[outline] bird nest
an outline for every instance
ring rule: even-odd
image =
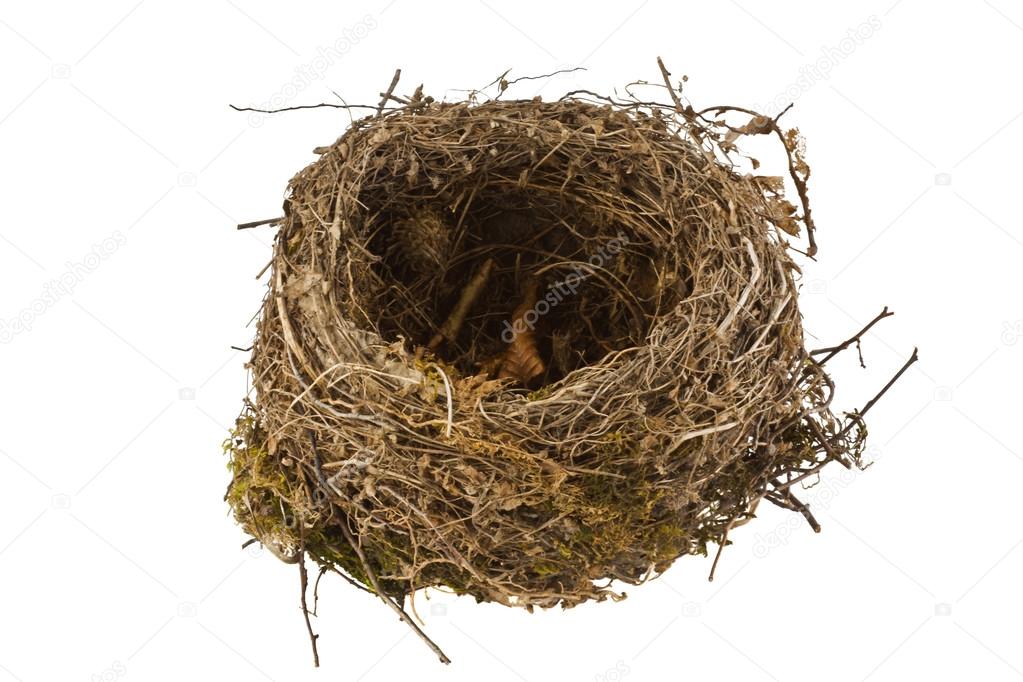
[[[242,528],[285,560],[305,565],[304,556],[377,594],[409,622],[401,604],[419,588],[438,586],[485,601],[530,608],[622,597],[612,581],[638,585],[685,555],[708,553],[708,543],[726,544],[729,531],[750,520],[763,499],[813,518],[790,490],[830,461],[858,466],[865,439],[861,411],[838,417],[830,410],[833,388],[820,359],[805,349],[789,235],[813,235],[799,135],[752,111],[723,107],[698,112],[682,101],[662,69],[671,102],[663,104],[576,92],[556,101],[485,99],[448,103],[387,92],[378,112],[357,121],[290,182],[276,239],[269,282],[249,365],[253,390],[227,446],[233,478],[226,496]],[[787,179],[760,175],[734,144],[747,135],[773,135],[783,150]],[[783,198],[785,182],[797,190],[799,207]]]

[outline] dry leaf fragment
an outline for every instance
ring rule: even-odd
[[[528,385],[530,381],[545,372],[545,366],[538,352],[535,335],[535,313],[533,309],[537,301],[539,282],[532,278],[527,285],[522,303],[514,310],[511,323],[512,337],[505,352],[499,378],[514,378],[523,385]],[[533,316],[527,315],[533,310]]]
[[[744,126],[740,130],[741,133],[749,135],[768,134],[774,130],[775,124],[771,118],[764,116],[755,116]]]

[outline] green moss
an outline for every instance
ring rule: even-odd
[[[525,398],[529,401],[538,401],[547,398],[551,393],[550,386],[544,386],[536,390],[529,392]]]

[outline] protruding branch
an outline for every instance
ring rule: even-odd
[[[413,620],[395,599],[388,596],[384,591],[361,546],[356,540],[348,527],[347,520],[343,517],[339,525],[346,540],[357,556],[365,574],[375,594],[405,622],[427,645],[436,654],[442,663],[449,664],[450,660],[437,644],[432,641]],[[309,432],[314,458],[315,471],[320,488],[325,491],[329,489],[321,467],[319,454],[315,434]],[[337,510],[344,516],[344,511],[338,508]],[[328,504],[335,506],[332,501],[328,499]],[[304,595],[303,589],[303,609],[305,608]]]
[[[855,413],[857,419],[862,418],[876,403],[895,383],[909,368],[913,364],[918,361],[918,349],[915,347],[911,356],[900,369],[878,393],[860,410]]]
[[[406,623],[438,656],[441,662],[447,664],[451,662],[446,655],[422,630],[396,601],[384,593],[375,573],[371,567],[366,556],[361,547],[354,538],[346,523],[342,521],[339,525],[346,539],[356,554],[376,594],[398,615],[399,619]]]
[[[260,220],[256,221],[239,224],[237,226],[238,230],[248,229],[265,225],[279,223],[283,221],[285,217],[276,217],[278,218]]]
[[[377,109],[377,116],[382,115],[385,105],[392,96],[395,89],[400,78],[401,72],[400,68],[396,70],[388,88],[385,93],[382,93],[382,98]]]
[[[894,312],[890,312],[886,305],[883,310],[872,320],[853,336],[836,346],[814,350],[810,352],[810,355],[815,355],[827,353],[826,357],[816,361],[818,365],[823,365],[836,355],[854,343],[859,343],[860,339],[876,324],[884,318],[894,315]]]
[[[688,120],[692,120],[694,113],[692,107],[683,105],[679,97],[675,86],[671,83],[670,78],[671,74],[666,68],[661,57],[657,57],[657,63],[666,87],[674,104],[676,112]]]
[[[250,112],[271,114],[289,111],[322,108],[353,109],[367,109],[374,110],[378,109],[379,105],[344,104],[328,103],[316,103],[318,104],[300,105],[275,109],[265,109],[254,107],[241,107],[234,105],[229,105],[231,109],[240,112]]]
[[[314,663],[314,667],[319,667],[319,658],[317,644],[318,634],[314,633],[311,624],[306,595],[308,588],[308,577],[305,562],[305,552],[303,547],[299,555],[300,557],[298,564],[300,573],[301,595],[301,606],[303,613],[312,648]]]

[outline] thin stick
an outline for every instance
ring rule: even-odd
[[[728,534],[731,524],[730,522],[729,527],[725,531],[723,535],[714,559],[712,565],[708,578],[708,582],[713,582],[716,570],[724,548],[726,546]]]
[[[265,225],[279,223],[286,219],[282,216],[277,218],[260,220],[236,225],[238,230],[248,229]]]
[[[401,68],[395,70],[395,72],[391,82],[387,90],[383,95],[377,109],[377,116],[382,115],[385,106],[389,99],[391,99],[392,95],[401,75]]]
[[[314,602],[312,612],[311,612],[313,616],[317,616],[318,608],[318,592],[320,581],[327,571],[328,567],[321,567],[314,585],[313,592]]]
[[[708,577],[708,582],[713,582],[718,564],[728,540],[728,536],[730,532],[735,525],[739,515],[735,515],[729,522],[725,528]]]
[[[239,112],[252,112],[269,114],[300,110],[322,108],[353,109],[378,109],[379,105],[344,104],[326,103],[317,103],[319,104],[299,105],[274,109],[264,109],[253,107],[241,107],[234,105],[229,105],[230,108]]]
[[[878,393],[865,405],[863,409],[855,413],[858,419],[863,417],[876,403],[908,369],[912,364],[918,361],[918,349],[914,348],[912,355],[900,369]]]
[[[273,265],[274,261],[272,258],[257,274],[254,279],[260,279],[263,275]]]
[[[451,313],[430,341],[428,347],[432,352],[445,340],[450,342],[457,338],[459,332],[469,311],[482,292],[484,286],[489,278],[495,263],[492,258],[488,258],[480,267],[463,290],[459,299]]]
[[[886,317],[893,316],[895,312],[890,312],[887,306],[871,321],[853,336],[836,346],[810,351],[810,355],[815,355],[827,352],[827,356],[817,362],[818,365],[823,365],[836,355],[854,343],[858,343],[862,336],[870,330],[873,326]]]
[[[676,90],[670,80],[671,73],[666,68],[661,58],[657,56],[657,63],[662,75],[666,87],[671,97],[677,112],[690,121],[694,113],[691,107],[684,107],[679,98]]]
[[[376,595],[396,613],[427,645],[437,655],[442,663],[447,664],[451,662],[444,652],[421,629],[395,600],[389,597],[383,590],[362,548],[356,541],[348,527],[347,520],[342,519],[339,525],[347,541],[357,556],[368,579]],[[310,436],[314,458],[315,472],[319,480],[320,486],[327,490],[326,481],[321,468],[316,438],[311,430],[307,430]],[[333,501],[327,500],[331,506],[335,506]],[[304,589],[303,591],[303,609],[304,607]]]
[[[343,521],[339,525],[347,541],[356,553],[369,580],[377,596],[381,599],[398,615],[399,619],[406,623],[438,656],[440,661],[445,664],[450,664],[450,660],[437,644],[430,639],[396,601],[386,595],[382,589],[375,573],[370,566],[367,558],[361,547],[357,543],[348,528],[347,523]]]
[[[849,423],[840,431],[836,434],[832,440],[836,440],[842,437],[850,431],[855,424],[862,424],[862,418],[898,380],[909,368],[913,364],[918,361],[918,349],[914,348],[912,355],[896,373],[876,395],[868,401],[862,410],[852,412],[847,414],[850,418]]]
[[[506,82],[504,89],[505,89],[521,81],[535,80],[552,77],[556,75],[564,74],[579,71],[585,71],[586,67],[576,66],[578,67],[561,69],[548,73],[539,75],[527,76],[522,76]],[[505,72],[499,80],[503,79],[503,76],[507,74],[510,70]]]
[[[795,510],[802,514],[815,533],[820,533],[822,528],[819,523],[811,512],[808,505],[797,498],[788,488],[782,489],[776,488],[774,492],[788,501],[791,506],[781,505],[769,495],[767,497],[768,500],[785,508]],[[780,482],[776,480],[771,482],[777,484]]]
[[[794,103],[790,102],[785,108],[772,119],[776,124],[779,119],[793,107]]]
[[[306,595],[308,587],[308,577],[305,562],[305,552],[304,547],[300,553],[300,559],[298,563],[300,573],[301,595],[301,605],[304,617],[311,643],[314,661],[314,667],[320,667],[317,644],[318,634],[315,634],[312,628],[310,618],[310,613],[308,609]]]

